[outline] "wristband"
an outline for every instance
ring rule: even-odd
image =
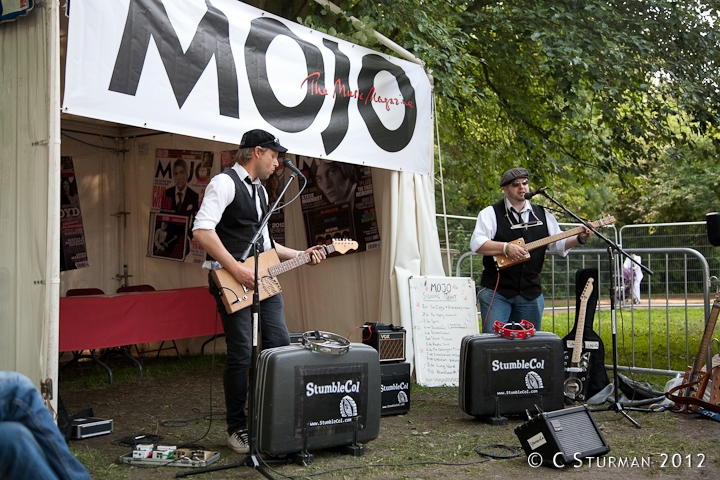
[[[577,237],[578,243],[581,244],[585,244],[587,243],[587,239],[584,241],[581,240],[580,234],[578,234]]]
[[[503,255],[507,256],[507,250],[508,244],[506,241],[503,245],[503,250],[502,248]]]
[[[296,258],[298,258],[300,256],[301,252],[302,251],[296,251],[295,259]]]

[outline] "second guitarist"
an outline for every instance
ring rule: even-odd
[[[267,194],[260,182],[266,180],[279,165],[278,154],[287,151],[272,134],[262,130],[251,130],[244,134],[231,169],[214,176],[208,185],[193,227],[193,236],[209,255],[203,268],[214,269],[221,265],[240,284],[250,289],[254,288],[255,271],[239,261],[258,228],[267,209]],[[249,452],[248,428],[245,407],[247,393],[247,369],[251,362],[252,348],[252,312],[248,307],[229,314],[224,307],[219,288],[209,274],[210,292],[214,295],[224,328],[227,351],[227,358],[223,377],[228,437],[227,444],[236,453],[245,454]],[[290,340],[285,321],[282,295],[278,294],[261,301],[260,325],[262,349],[288,345]],[[273,242],[267,227],[263,231],[262,251],[274,249],[280,261],[290,260],[304,253]],[[303,251],[311,257],[309,264],[315,265],[326,257],[322,246],[315,246]]]
[[[513,168],[502,174],[500,185],[505,197],[495,204],[480,211],[470,243],[470,250],[483,256],[483,269],[478,297],[483,323],[483,332],[491,332],[494,321],[519,323],[523,319],[533,323],[536,330],[540,331],[544,304],[540,279],[546,249],[554,253],[565,255],[570,248],[586,242],[592,232],[583,228],[581,233],[531,251],[512,241],[522,237],[526,243],[563,232],[551,213],[525,199],[525,194],[529,193],[529,172],[524,168]],[[529,260],[501,270],[497,267],[494,256],[502,255],[513,261],[520,261],[529,255]]]

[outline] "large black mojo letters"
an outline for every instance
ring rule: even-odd
[[[184,53],[161,0],[131,0],[127,20],[112,75],[109,90],[135,96],[149,45],[150,38],[153,37],[167,73],[179,107],[183,105],[214,54],[217,69],[220,115],[239,118],[238,84],[235,63],[229,41],[229,23],[225,15],[206,0],[208,10],[200,22],[195,35],[186,53]]]
[[[264,17],[253,20],[244,48],[245,62],[249,87],[258,112],[269,124],[283,132],[297,133],[308,128],[314,123],[327,96],[334,100],[329,126],[321,133],[325,152],[329,154],[339,147],[349,129],[348,111],[351,98],[355,99],[358,110],[374,142],[385,151],[398,152],[409,144],[413,136],[417,118],[415,91],[404,70],[379,55],[370,54],[363,57],[356,91],[349,91],[350,59],[341,52],[337,43],[328,39],[323,39],[323,46],[332,52],[335,58],[335,77],[329,90],[325,85],[325,72],[322,54],[318,47],[298,37],[285,25],[277,20]],[[229,37],[229,23],[227,17],[207,0],[207,12],[200,22],[188,50],[184,53],[161,0],[131,0],[125,27],[109,87],[110,91],[132,95],[136,94],[151,36],[155,41],[179,107],[183,105],[214,55],[216,59],[220,115],[239,119],[238,77]],[[308,75],[305,83],[306,95],[301,103],[292,107],[285,106],[277,98],[268,80],[267,65],[267,51],[273,40],[280,35],[287,36],[299,45],[304,55]],[[395,78],[400,89],[401,99],[379,98],[374,86],[375,77],[381,72],[388,72]],[[388,108],[404,108],[403,123],[395,130],[386,129],[372,105],[381,104]]]

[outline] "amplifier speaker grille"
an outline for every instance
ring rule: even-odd
[[[403,327],[396,327],[392,325],[376,324],[368,324],[366,323],[364,327],[370,331],[363,335],[363,343],[371,346],[377,350],[379,354],[379,359],[381,363],[386,362],[405,362],[405,331]]]
[[[405,344],[404,333],[402,338],[393,338],[382,340],[381,338],[380,342],[379,357],[381,362],[386,361],[401,361],[405,360]]]
[[[586,405],[537,415],[532,419],[516,428],[515,432],[523,448],[528,456],[533,453],[539,453],[542,457],[544,465],[558,467],[575,462],[586,457],[603,455],[611,451]]]

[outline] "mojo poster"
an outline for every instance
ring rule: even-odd
[[[192,240],[192,222],[200,207],[206,186],[209,182],[214,156],[213,152],[208,151],[157,149],[152,194],[147,256],[191,263],[203,263],[205,256],[205,252],[196,241]],[[166,239],[156,245],[155,238],[163,233],[163,223],[165,223]]]
[[[302,195],[302,208],[309,245],[329,244],[335,239],[350,239],[358,242],[358,252],[380,248],[379,230],[374,200],[372,177],[370,167],[300,156],[298,161],[299,167],[309,181]]]
[[[60,272],[89,266],[86,246],[77,183],[72,156],[62,156],[61,160],[60,231]]]

